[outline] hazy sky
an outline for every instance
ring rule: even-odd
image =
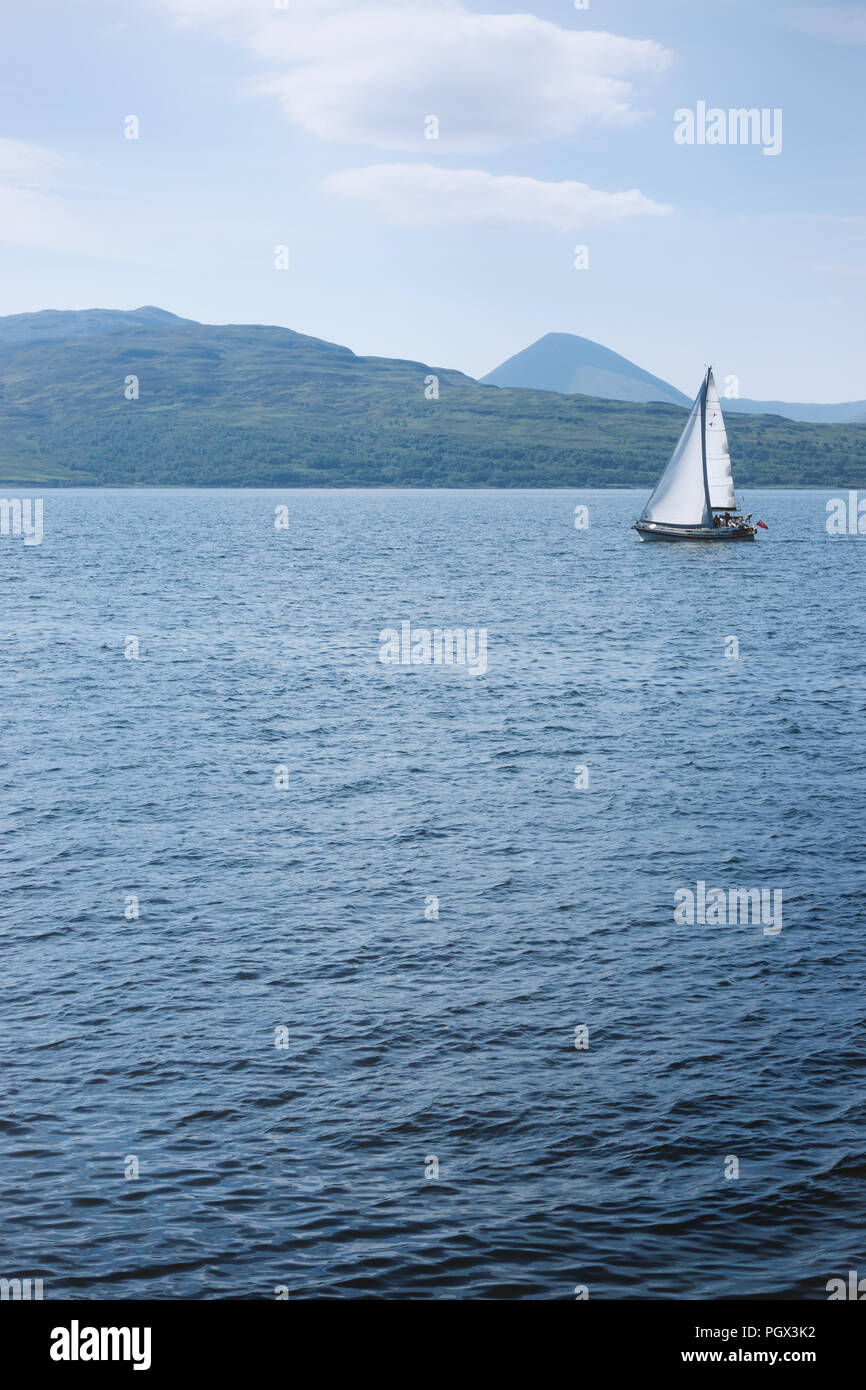
[[[706,362],[738,377],[745,397],[822,401],[866,398],[864,289],[866,285],[866,6],[744,0],[590,0],[586,10],[569,0],[462,0],[52,0],[16,7],[5,0],[0,127],[0,313],[56,308],[159,306],[206,322],[272,322],[348,345],[358,352],[410,358],[479,375],[550,330],[594,337],[693,395]],[[782,153],[767,156],[759,145],[677,145],[673,113],[702,101],[711,107],[782,109]],[[289,246],[289,270],[275,269],[274,247]],[[589,247],[589,269],[574,269],[576,245]],[[138,117],[139,139],[125,139],[126,117]]]

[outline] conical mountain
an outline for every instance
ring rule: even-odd
[[[672,385],[652,375],[624,357],[587,338],[565,333],[548,333],[532,345],[507,360],[482,379],[483,383],[505,387],[522,387],[554,391],[567,394],[577,393],[607,399],[637,402],[659,401],[684,406],[691,406],[690,399]]]

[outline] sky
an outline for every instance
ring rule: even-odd
[[[709,361],[749,398],[828,402],[866,399],[866,191],[866,5],[759,0],[540,0],[249,0],[51,0],[15,8],[6,0],[0,56],[0,313],[152,304],[200,321],[280,324],[370,354],[411,359],[480,376],[549,331],[592,337],[693,396]],[[696,143],[677,141],[700,102],[710,109],[757,108],[781,131],[781,150],[765,154],[764,144]]]

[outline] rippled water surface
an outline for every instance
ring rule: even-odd
[[[0,1276],[43,1276],[46,1297],[271,1298],[280,1284],[294,1296],[571,1298],[580,1284],[595,1298],[824,1297],[827,1279],[866,1266],[864,1115],[866,968],[864,961],[864,538],[827,536],[824,492],[750,493],[748,506],[771,525],[755,546],[642,545],[628,526],[645,498],[636,492],[47,491],[42,546],[0,539],[3,593],[2,1167]],[[488,629],[487,672],[379,662],[380,630],[401,624]],[[675,922],[674,893],[697,883],[782,889],[783,929]],[[578,502],[590,507],[588,530],[573,527]],[[289,506],[288,530],[273,527],[278,504]]]

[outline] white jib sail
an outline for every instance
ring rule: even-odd
[[[712,517],[705,483],[702,420],[702,407],[706,384],[704,382],[696,399],[683,432],[667,466],[645,508],[640,520],[670,525],[712,527]]]
[[[706,449],[707,473],[711,506],[715,509],[735,509],[736,503],[727,434],[719,397],[711,369],[707,383],[706,428]]]

